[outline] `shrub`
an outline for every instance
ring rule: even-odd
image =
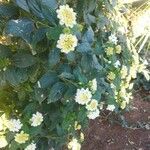
[[[99,1],[93,0],[77,0],[73,1],[69,0],[64,1],[58,0],[43,0],[39,1],[35,0],[13,0],[9,2],[2,2],[0,6],[0,24],[1,28],[0,63],[0,108],[1,112],[0,123],[0,148],[5,147],[10,150],[25,149],[35,149],[36,147],[41,150],[47,150],[51,148],[60,149],[68,143],[68,149],[79,150],[84,139],[83,131],[88,125],[89,119],[94,119],[101,115],[102,110],[114,111],[116,113],[126,109],[132,97],[132,90],[133,82],[136,77],[137,72],[143,72],[148,79],[149,75],[139,57],[127,34],[126,30],[124,30],[123,23],[119,18],[122,14],[119,10],[122,8],[114,2],[110,3],[106,0]]]

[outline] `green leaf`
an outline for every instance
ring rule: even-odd
[[[57,7],[57,3],[56,5],[55,3],[53,7],[51,2],[48,6],[48,3],[47,5],[45,1],[45,5],[42,1],[41,7],[42,13],[45,19],[46,19],[50,22],[48,23],[51,24],[56,25],[57,20],[58,21],[57,17],[56,8],[54,7]]]
[[[84,107],[83,107],[77,112],[79,112],[77,118],[78,116],[78,120],[82,122],[84,122],[84,121],[87,117],[86,111]]]
[[[52,40],[58,40],[60,35],[62,32],[63,28],[60,26],[55,26],[57,27],[49,28],[47,33],[48,34],[46,34],[48,39],[50,40],[54,39]]]
[[[41,72],[41,66],[39,65],[35,65],[37,64],[34,65],[29,68],[28,69],[29,80],[33,83],[35,83],[38,79],[39,75]]]
[[[22,68],[26,68],[35,64],[36,63],[36,59],[33,55],[25,53],[18,53],[14,55],[13,58],[13,62],[16,67]]]
[[[97,1],[95,0],[90,0],[88,4],[88,12],[90,13],[94,11],[96,7]]]
[[[31,31],[32,33],[34,29],[34,25],[32,21],[28,19],[18,19],[16,20],[11,20],[7,23],[5,32],[10,36],[20,37],[27,41],[27,42],[31,42]]]
[[[0,88],[5,86],[6,84],[6,80],[5,76],[3,72],[0,72]]]
[[[98,41],[95,45],[95,48],[93,50],[94,54],[99,55],[101,55],[105,52],[103,47],[101,46],[100,41],[98,44]]]
[[[63,71],[64,72],[71,73],[72,71],[72,70],[69,64],[60,64],[58,70],[57,70],[60,75]]]
[[[48,139],[46,138],[40,138],[37,143],[37,146],[39,150],[47,150],[51,147],[48,145]]]
[[[93,59],[92,61],[92,56],[87,54],[83,54],[81,60],[81,65],[83,72],[88,72],[93,68],[92,63]]]
[[[85,0],[78,0],[77,2],[76,9],[78,13],[77,13],[79,16],[80,18],[82,15],[83,11],[85,4],[83,4],[87,1]]]
[[[11,85],[15,86],[19,85],[19,84],[24,82],[27,81],[28,78],[27,73],[25,69],[13,68],[9,68],[11,69],[7,69],[5,72],[6,79]]]
[[[49,54],[49,66],[52,68],[60,62],[60,50],[56,48],[52,50],[51,50]]]
[[[48,96],[48,90],[46,89],[36,88],[34,89],[35,93],[35,100],[39,102],[41,104]]]
[[[72,96],[75,95],[76,91],[76,87],[74,85],[70,84],[66,85],[68,86],[67,90],[64,95],[64,98],[68,100],[70,100],[68,99],[72,100]]]
[[[100,92],[102,91],[98,91],[102,88],[100,88],[94,93],[93,98],[94,99],[95,99],[99,101],[100,101],[102,93]]]
[[[63,96],[63,95],[66,90],[66,85],[65,87],[64,83],[60,82],[57,82],[56,85],[55,83],[51,89],[48,99],[48,103],[56,102],[56,101],[60,100]]]
[[[26,0],[28,6],[30,10],[33,14],[41,19],[44,19],[44,17],[41,10],[41,1],[37,0],[39,1],[35,0]]]
[[[98,57],[97,59],[96,55],[93,55],[93,64],[94,68],[96,68],[98,70],[102,70],[103,68],[98,61]]]
[[[63,78],[70,79],[74,79],[74,77],[71,73],[65,72],[63,72],[58,76],[63,79]]]
[[[27,4],[26,0],[16,0],[15,3],[21,8],[28,12],[29,12],[29,8]]]
[[[35,136],[41,133],[42,129],[41,126],[36,126],[38,127],[31,127],[33,128],[30,127],[29,133],[33,136]]]
[[[90,44],[88,42],[84,42],[80,44],[77,46],[77,51],[82,53],[91,51],[92,50]]]
[[[99,17],[97,19],[97,26],[99,29],[103,29],[105,26],[109,25],[110,20],[109,22],[108,18],[101,14],[99,14]]]
[[[26,106],[25,107],[23,110],[23,114],[27,117],[29,117],[34,113],[35,113],[37,107],[36,103],[30,103]]]
[[[12,109],[14,109],[14,103],[16,103],[15,98],[16,100],[16,95],[10,90],[7,89],[7,92],[6,89],[4,89],[2,90],[1,88],[0,93],[0,109],[3,113],[4,110],[4,112],[9,114],[10,113],[12,112]]]
[[[87,42],[91,44],[94,42],[94,32],[91,26],[90,26],[84,35],[82,39],[83,42]]]
[[[83,73],[80,67],[78,67],[74,69],[73,73],[77,81],[80,81],[82,83],[87,83],[88,81],[86,77]]]
[[[42,4],[45,5],[49,6],[47,7],[50,8],[56,9],[58,6],[58,5],[56,0],[42,0]]]
[[[75,62],[76,57],[74,52],[69,52],[66,56],[68,60],[70,63]]]
[[[46,36],[47,28],[41,28],[36,31],[34,33],[32,37],[32,45],[35,49],[37,44],[37,43],[43,40]]]
[[[86,24],[91,25],[91,24],[96,22],[96,17],[88,13],[88,15],[85,11],[84,16],[84,20]]]
[[[51,87],[54,83],[58,81],[58,78],[56,73],[50,72],[45,73],[39,80],[38,83],[40,85],[36,85],[40,88],[44,88]]]
[[[11,17],[17,15],[18,11],[17,7],[12,4],[0,4],[0,15],[3,17]]]
[[[1,70],[5,70],[11,63],[10,59],[6,58],[1,59],[0,57],[0,70],[3,69]]]
[[[57,124],[56,130],[57,128],[57,133],[59,136],[63,136],[65,133],[63,129],[60,125]]]
[[[12,54],[12,53],[10,49],[6,46],[0,44],[0,58],[7,58],[13,55]]]
[[[13,140],[14,141],[11,141],[10,145],[9,150],[16,150],[20,148],[20,146],[17,142]]]
[[[9,144],[14,138],[15,134],[14,132],[13,132],[8,132],[10,133],[6,134],[6,139]]]

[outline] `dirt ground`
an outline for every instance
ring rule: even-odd
[[[129,128],[124,128],[120,125],[115,123],[113,125],[109,122],[106,119],[105,121],[100,118],[90,122],[90,126],[87,130],[86,133],[85,142],[82,147],[82,150],[150,150],[150,102],[146,101],[143,101],[142,98],[145,94],[144,95],[139,92],[137,93],[139,94],[135,94],[134,99],[132,103],[133,109],[129,112],[125,113],[125,117],[130,126],[135,127],[131,129]],[[150,94],[149,92],[145,95]]]

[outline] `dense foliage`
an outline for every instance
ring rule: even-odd
[[[5,147],[10,150],[25,149],[31,149],[47,150],[51,148],[60,150],[65,144],[70,143],[64,148],[79,150],[84,139],[83,131],[88,125],[89,119],[94,119],[100,115],[102,111],[106,109],[115,113],[119,112],[126,109],[132,97],[132,89],[134,80],[138,72],[144,74],[148,80],[149,74],[144,63],[140,58],[135,48],[131,42],[124,24],[120,19],[126,11],[126,8],[122,5],[118,5],[116,0],[111,1],[105,0],[18,0],[11,0],[0,2],[0,96],[0,148]]]

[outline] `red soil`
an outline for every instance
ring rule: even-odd
[[[133,108],[130,112],[125,113],[125,117],[129,125],[141,123],[144,123],[144,128],[139,126],[139,124],[136,129],[132,128],[133,129],[123,128],[121,125],[117,124],[111,124],[106,119],[105,121],[100,118],[96,119],[95,121],[91,121],[89,129],[87,129],[86,133],[85,142],[82,147],[82,150],[150,150],[150,102],[146,101],[143,101],[140,95],[141,93],[137,94],[136,94],[132,104]]]

